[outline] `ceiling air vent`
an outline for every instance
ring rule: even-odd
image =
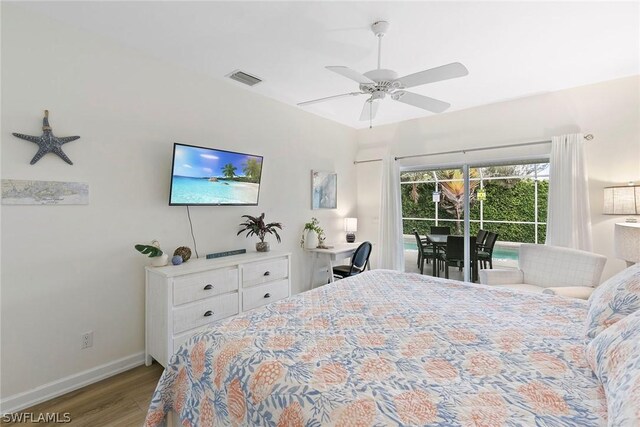
[[[263,81],[261,79],[255,76],[239,70],[235,70],[226,76],[234,80],[249,86],[253,86]]]

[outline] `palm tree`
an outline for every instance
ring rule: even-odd
[[[248,158],[246,162],[243,167],[244,174],[254,182],[257,182],[261,174],[261,163],[257,159],[253,158]]]
[[[235,176],[235,172],[238,168],[232,165],[234,164],[228,163],[230,164],[227,164],[223,167],[222,172],[225,177],[226,178],[231,179]]]
[[[440,183],[443,198],[440,204],[447,211],[455,215],[457,220],[456,225],[457,234],[461,233],[460,221],[464,207],[464,185],[463,174],[460,169],[450,170],[438,171],[439,179],[448,181]],[[469,189],[470,204],[475,201],[476,195],[475,190],[479,184],[479,181],[470,181],[470,191]],[[470,178],[477,178],[477,171],[472,169],[470,172]]]
[[[430,177],[428,172],[419,172],[406,172],[402,174],[402,181],[413,181],[411,191],[410,196],[414,203],[417,204],[419,200],[419,196],[420,196],[418,188],[418,182],[415,181],[428,180]]]

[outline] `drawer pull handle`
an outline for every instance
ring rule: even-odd
[[[213,285],[211,284],[207,284],[204,288],[204,290],[209,290],[213,289]]]
[[[204,313],[204,317],[208,317],[213,315],[213,311],[209,310]]]
[[[264,274],[264,276],[269,276],[270,275],[270,271],[266,271]]]
[[[270,293],[266,293],[264,296],[264,298],[270,298],[271,297]]]

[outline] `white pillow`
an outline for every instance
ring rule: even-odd
[[[603,384],[607,401],[609,426],[640,426],[640,311],[636,311],[605,330],[596,336],[586,347],[586,357],[594,372]]]
[[[589,299],[587,304],[589,304],[585,327],[585,334],[588,339],[592,339],[607,328],[630,314],[640,310],[640,262],[624,270],[597,287]]]

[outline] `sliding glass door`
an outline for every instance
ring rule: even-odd
[[[414,228],[428,247],[432,247],[427,239],[432,227],[449,227],[449,234],[456,236],[465,236],[465,219],[467,222],[467,236],[475,236],[484,239],[491,232],[494,238],[486,241],[486,247],[469,246],[467,265],[471,266],[480,250],[480,267],[489,268],[516,267],[519,244],[524,243],[544,243],[546,231],[546,216],[548,185],[548,160],[487,164],[456,167],[427,167],[401,171],[401,193],[405,250],[406,271],[420,271],[420,244],[413,233]],[[458,262],[449,262],[447,266],[450,278],[461,279],[470,279],[477,275],[470,270],[459,271]],[[446,275],[441,261],[438,270],[434,271],[431,257],[425,259],[424,274]],[[468,171],[468,185],[465,186],[465,171]]]
[[[403,217],[403,228],[405,251],[405,270],[410,271],[421,271],[425,274],[461,280],[465,278],[464,261],[464,221],[466,216],[464,175],[463,168],[440,168],[438,169],[424,169],[405,171],[401,172],[401,194]],[[453,236],[450,240],[447,236]]]

